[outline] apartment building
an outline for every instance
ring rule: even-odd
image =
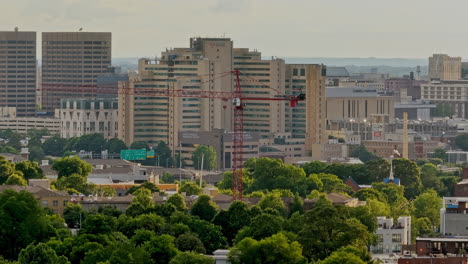
[[[96,88],[97,77],[108,73],[108,69],[111,65],[112,50],[111,47],[111,32],[42,32],[42,107],[45,112],[52,113],[56,109],[60,109],[60,99],[81,97],[86,98],[94,98],[98,92]]]
[[[448,80],[461,80],[461,57],[451,57],[446,54],[433,54],[433,56],[429,58],[429,79]]]
[[[312,151],[312,145],[326,143],[328,139],[326,136],[326,98],[325,94],[326,78],[326,68],[324,65],[312,64],[286,64],[286,94],[291,95],[297,95],[301,93],[305,94],[307,100],[298,102],[297,107],[291,107],[288,101],[286,103],[285,116],[286,132],[291,133],[293,138],[300,138],[304,139],[306,155],[310,155]]]
[[[373,253],[377,254],[402,253],[402,246],[411,244],[411,216],[400,216],[395,224],[393,218],[389,218],[383,217],[377,217],[378,227],[375,234],[377,239],[376,245],[371,245],[370,250]]]
[[[14,31],[0,31],[0,107],[15,107],[17,112],[17,116],[22,117],[31,117],[35,115],[36,111],[36,87],[37,81],[36,68],[37,64],[36,57],[36,32],[25,32],[16,30]]]
[[[78,137],[87,134],[99,133],[108,139],[117,137],[118,125],[118,112],[117,99],[108,98],[90,99],[76,98],[74,99],[62,99],[59,115],[60,117],[60,131],[61,137],[65,138]]]
[[[31,130],[35,129],[40,130],[44,129],[48,130],[52,134],[59,135],[61,127],[60,123],[60,119],[56,118],[26,117],[2,117],[0,120],[0,130],[5,130],[9,129],[15,132],[22,134],[27,134]]]
[[[424,84],[421,85],[421,99],[424,100],[429,101],[435,104],[443,105],[446,110],[446,114],[461,118],[468,118],[468,80],[460,80],[458,81],[434,81],[430,83]]]

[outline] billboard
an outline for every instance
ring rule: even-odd
[[[146,149],[138,149],[134,150],[121,150],[120,157],[121,155],[121,159],[128,160],[146,160],[147,156],[147,154]]]

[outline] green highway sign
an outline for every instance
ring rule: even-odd
[[[147,156],[146,149],[138,149],[136,150],[121,150],[120,157],[121,155],[121,159],[128,160],[146,160]]]
[[[155,154],[154,150],[149,150],[151,151],[147,151],[146,157],[149,158],[154,158]]]

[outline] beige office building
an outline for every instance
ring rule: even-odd
[[[285,114],[286,132],[290,132],[293,138],[304,138],[306,156],[311,154],[313,144],[322,144],[327,142],[326,132],[326,99],[325,95],[326,77],[326,67],[322,65],[310,64],[300,65],[302,64],[286,64],[286,94],[291,95],[297,95],[303,92],[306,96],[306,100],[298,102],[297,107],[291,107],[289,102],[286,102]]]
[[[42,37],[42,106],[43,110],[51,113],[60,108],[60,99],[81,97],[86,98],[94,98],[98,92],[95,87],[98,76],[106,74],[111,63],[111,33],[105,32],[43,32]]]
[[[16,30],[17,31],[0,31],[0,107],[15,107],[17,112],[17,116],[21,117],[34,116],[36,112],[36,82],[37,78],[36,73],[36,32],[24,32]]]
[[[461,57],[451,57],[445,54],[433,54],[433,56],[429,58],[429,79],[450,80],[461,80]]]
[[[223,129],[227,131],[232,131],[233,117],[233,111],[231,99],[223,100],[209,95],[218,92],[229,93],[228,98],[234,91],[234,77],[231,71],[238,68],[241,72],[240,81],[244,97],[253,97],[272,98],[276,95],[284,93],[284,61],[280,59],[262,60],[260,52],[243,49],[233,49],[233,42],[227,38],[191,38],[189,48],[176,48],[162,52],[160,59],[140,59],[139,64],[139,79],[128,83],[127,89],[135,92],[119,94],[119,137],[129,144],[136,141],[144,141],[154,146],[160,141],[167,142],[170,148],[174,150],[179,146],[178,131],[212,131],[216,129]],[[244,114],[244,132],[258,132],[264,135],[274,132],[284,132],[284,102],[278,101],[246,100]],[[186,94],[194,93],[193,97],[180,95],[182,91]],[[199,96],[200,92],[208,92],[203,96]]]

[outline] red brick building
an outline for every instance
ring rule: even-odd
[[[457,197],[468,197],[468,167],[463,169],[463,177],[462,181],[461,181],[455,185],[454,192],[454,196]]]

